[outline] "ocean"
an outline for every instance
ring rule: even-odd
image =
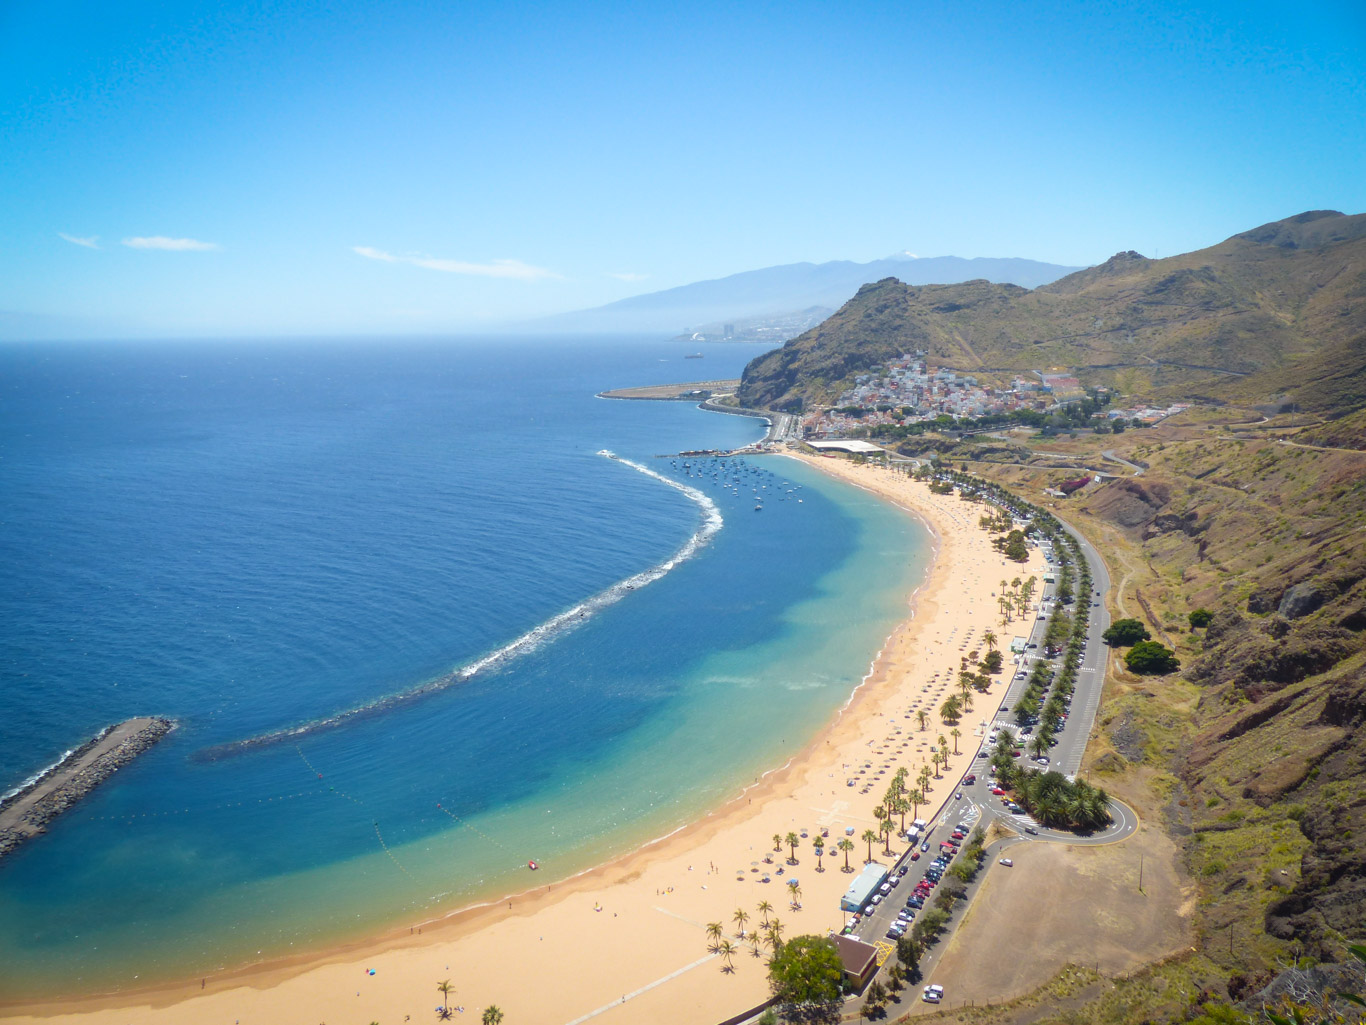
[[[885,504],[782,457],[660,459],[683,450],[737,447],[762,436],[762,422],[673,403],[598,399],[610,387],[737,376],[755,347],[710,345],[700,361],[666,339],[495,339],[0,345],[0,791],[9,790],[109,724],[134,715],[169,715],[178,729],[0,865],[0,994],[10,999],[129,989],[328,947],[569,876],[689,823],[801,749],[854,691],[921,578],[929,557],[924,529]]]

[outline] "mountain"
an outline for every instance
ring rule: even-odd
[[[1114,384],[1126,393],[1297,403],[1324,411],[1349,410],[1366,403],[1366,216],[1315,210],[1237,234],[1212,248],[1154,261],[1131,251],[1034,289],[979,280],[956,284],[917,285],[891,276],[865,286],[830,319],[747,366],[739,396],[744,405],[791,409],[834,398],[856,374],[900,352],[927,351],[932,364],[991,375],[1065,366],[1076,369],[1085,384]]]
[[[921,259],[905,253],[866,263],[835,261],[818,264],[806,262],[759,269],[624,299],[601,307],[567,313],[536,322],[539,329],[585,331],[692,331],[706,324],[759,316],[786,315],[815,306],[838,308],[853,296],[860,286],[892,274],[909,283],[958,282],[979,278],[1033,287],[1054,281],[1078,268],[1014,258],[962,258],[949,256]]]

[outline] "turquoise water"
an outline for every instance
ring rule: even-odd
[[[676,404],[599,400],[596,390],[629,384],[735,375],[754,349],[714,347],[702,368],[667,343],[505,339],[448,343],[38,347],[0,349],[3,546],[4,692],[11,710],[0,729],[0,786],[12,786],[109,722],[135,714],[174,715],[180,728],[0,867],[0,981],[7,996],[131,987],[328,945],[572,874],[689,822],[804,746],[857,686],[924,570],[925,536],[905,515],[784,458],[750,458],[745,465],[654,458],[664,452],[742,444],[760,435],[760,423]],[[531,633],[533,640],[478,672],[461,672]],[[303,728],[284,741],[238,750],[241,741]],[[695,497],[633,468],[632,462],[695,490]],[[329,730],[312,727],[370,707]]]

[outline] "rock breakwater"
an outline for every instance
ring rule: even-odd
[[[153,746],[175,727],[173,720],[157,717],[138,717],[106,728],[0,802],[0,859],[28,840],[46,831],[48,824],[77,803],[122,767]]]

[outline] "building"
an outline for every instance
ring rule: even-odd
[[[877,968],[877,947],[849,936],[833,934],[829,937],[836,946],[846,977],[854,988],[861,991],[871,978]]]
[[[860,912],[872,896],[887,878],[888,872],[886,866],[873,862],[866,865],[861,873],[850,885],[840,903],[841,910],[852,913]]]
[[[806,443],[812,447],[822,451],[831,450],[848,452],[853,454],[868,455],[885,455],[885,450],[878,446],[865,441],[857,440],[833,440],[829,441],[811,441]]]

